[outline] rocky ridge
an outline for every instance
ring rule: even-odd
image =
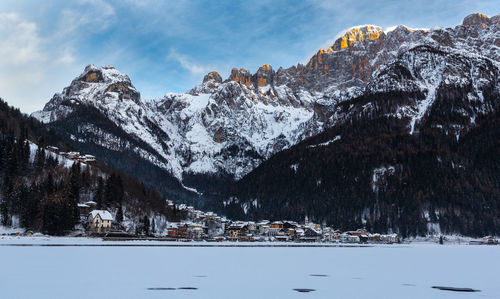
[[[320,49],[305,66],[300,64],[286,69],[280,67],[276,72],[270,65],[262,65],[254,75],[245,69],[233,69],[226,81],[216,72],[207,73],[202,82],[186,93],[169,93],[160,99],[143,100],[128,78],[111,67],[96,67],[91,65],[61,93],[55,95],[42,110],[32,115],[46,123],[54,123],[79,111],[82,106],[93,107],[132,138],[148,146],[131,146],[130,149],[149,162],[166,170],[182,182],[190,175],[213,175],[239,179],[251,171],[270,156],[330,127],[354,117],[369,113],[375,104],[367,100],[366,105],[343,105],[349,100],[388,91],[404,91],[407,95],[401,102],[389,104],[387,114],[397,115],[408,122],[408,134],[417,134],[420,125],[438,96],[450,87],[467,93],[467,103],[457,107],[455,112],[469,119],[469,125],[458,127],[453,124],[437,124],[459,136],[473,126],[476,117],[494,110],[497,104],[485,100],[485,94],[499,89],[498,81],[500,54],[500,15],[489,18],[481,14],[474,14],[466,17],[461,25],[451,28],[412,29],[402,25],[383,31],[380,27],[372,25],[350,28],[327,50]],[[71,139],[80,143],[100,141],[102,147],[117,151],[125,143],[121,138],[91,122],[81,122]]]

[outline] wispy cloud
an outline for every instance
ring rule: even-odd
[[[59,22],[58,31],[57,33],[62,36],[65,36],[77,33],[81,34],[84,33],[89,34],[100,32],[107,29],[116,21],[115,17],[116,17],[115,9],[108,3],[102,0],[78,0],[75,7],[66,8],[62,10]]]
[[[204,75],[210,71],[214,70],[214,66],[205,65],[192,61],[191,58],[185,55],[179,53],[174,49],[170,49],[170,51],[167,57],[167,60],[173,60],[177,62],[182,68],[188,71],[191,75],[196,76]]]
[[[0,65],[11,64],[23,64],[42,59],[42,55],[40,49],[40,40],[38,33],[37,25],[24,19],[16,13],[0,13],[0,39],[2,42],[2,46],[0,46]]]
[[[29,20],[20,14],[12,13],[0,13],[0,39],[2,43],[0,50],[0,96],[6,99],[11,104],[21,108],[24,112],[30,112],[40,108],[40,104],[48,100],[55,91],[54,87],[63,80],[73,68],[72,64],[76,61],[68,47],[54,47],[48,38],[41,36],[38,24]]]

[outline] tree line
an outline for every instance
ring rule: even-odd
[[[68,150],[74,150],[34,119],[23,114],[0,99],[0,224],[7,226],[15,224],[27,229],[57,235],[63,234],[74,229],[81,223],[78,203],[92,200],[96,202],[96,209],[107,209],[115,215],[116,222],[120,223],[126,216],[141,226],[144,221],[143,217],[147,215],[162,215],[173,221],[186,217],[181,212],[167,207],[165,197],[149,189],[142,183],[131,176],[98,163],[92,166],[75,161],[70,168],[59,161],[59,156],[44,149],[48,145],[57,145]]]

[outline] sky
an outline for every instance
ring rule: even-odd
[[[477,12],[492,16],[500,13],[500,3],[496,0],[453,1],[435,0],[334,1],[316,0],[241,0],[193,1],[177,0],[171,1],[149,0],[76,0],[72,1],[0,0],[0,97],[27,114],[41,109],[54,93],[59,92],[81,73],[87,64],[112,65],[130,77],[133,85],[140,91],[142,98],[158,98],[169,92],[184,92],[201,82],[204,74],[216,69],[225,80],[233,67],[244,67],[255,73],[259,66],[268,63],[275,69],[307,62],[311,56],[321,48],[328,48],[337,34],[347,28],[361,24],[375,24],[384,28],[401,24],[416,28],[453,27],[461,23],[466,15]]]

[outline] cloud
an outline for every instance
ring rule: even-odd
[[[188,56],[178,53],[175,49],[171,49],[169,55],[167,56],[167,60],[173,60],[179,63],[179,64],[183,69],[187,70],[190,74],[194,76],[198,76],[203,75],[215,69],[213,66],[209,66],[197,63],[192,61]]]
[[[42,104],[49,100],[55,90],[60,90],[64,80],[68,80],[68,74],[72,74],[75,70],[75,59],[69,47],[53,47],[53,41],[40,35],[39,27],[36,23],[25,18],[20,13],[0,13],[0,39],[2,43],[0,50],[0,96],[10,104],[20,108],[25,112],[31,112],[41,108]]]
[[[68,47],[63,49],[60,56],[56,59],[56,63],[64,65],[65,64],[71,64],[75,62],[76,60],[76,59],[74,55],[74,51],[72,47]]]
[[[12,13],[0,13],[0,40],[2,41],[2,45],[0,48],[0,58],[1,56],[0,65],[9,64],[22,64],[37,60],[42,58],[39,47],[40,41],[37,31],[37,26],[34,22],[29,22],[21,18],[18,14]]]
[[[105,2],[102,0],[78,0],[76,3],[76,7],[67,8],[62,10],[59,25],[58,35],[63,36],[73,34],[78,31],[82,33],[95,33],[103,31],[107,29],[115,22],[116,18],[115,9],[110,4]]]

